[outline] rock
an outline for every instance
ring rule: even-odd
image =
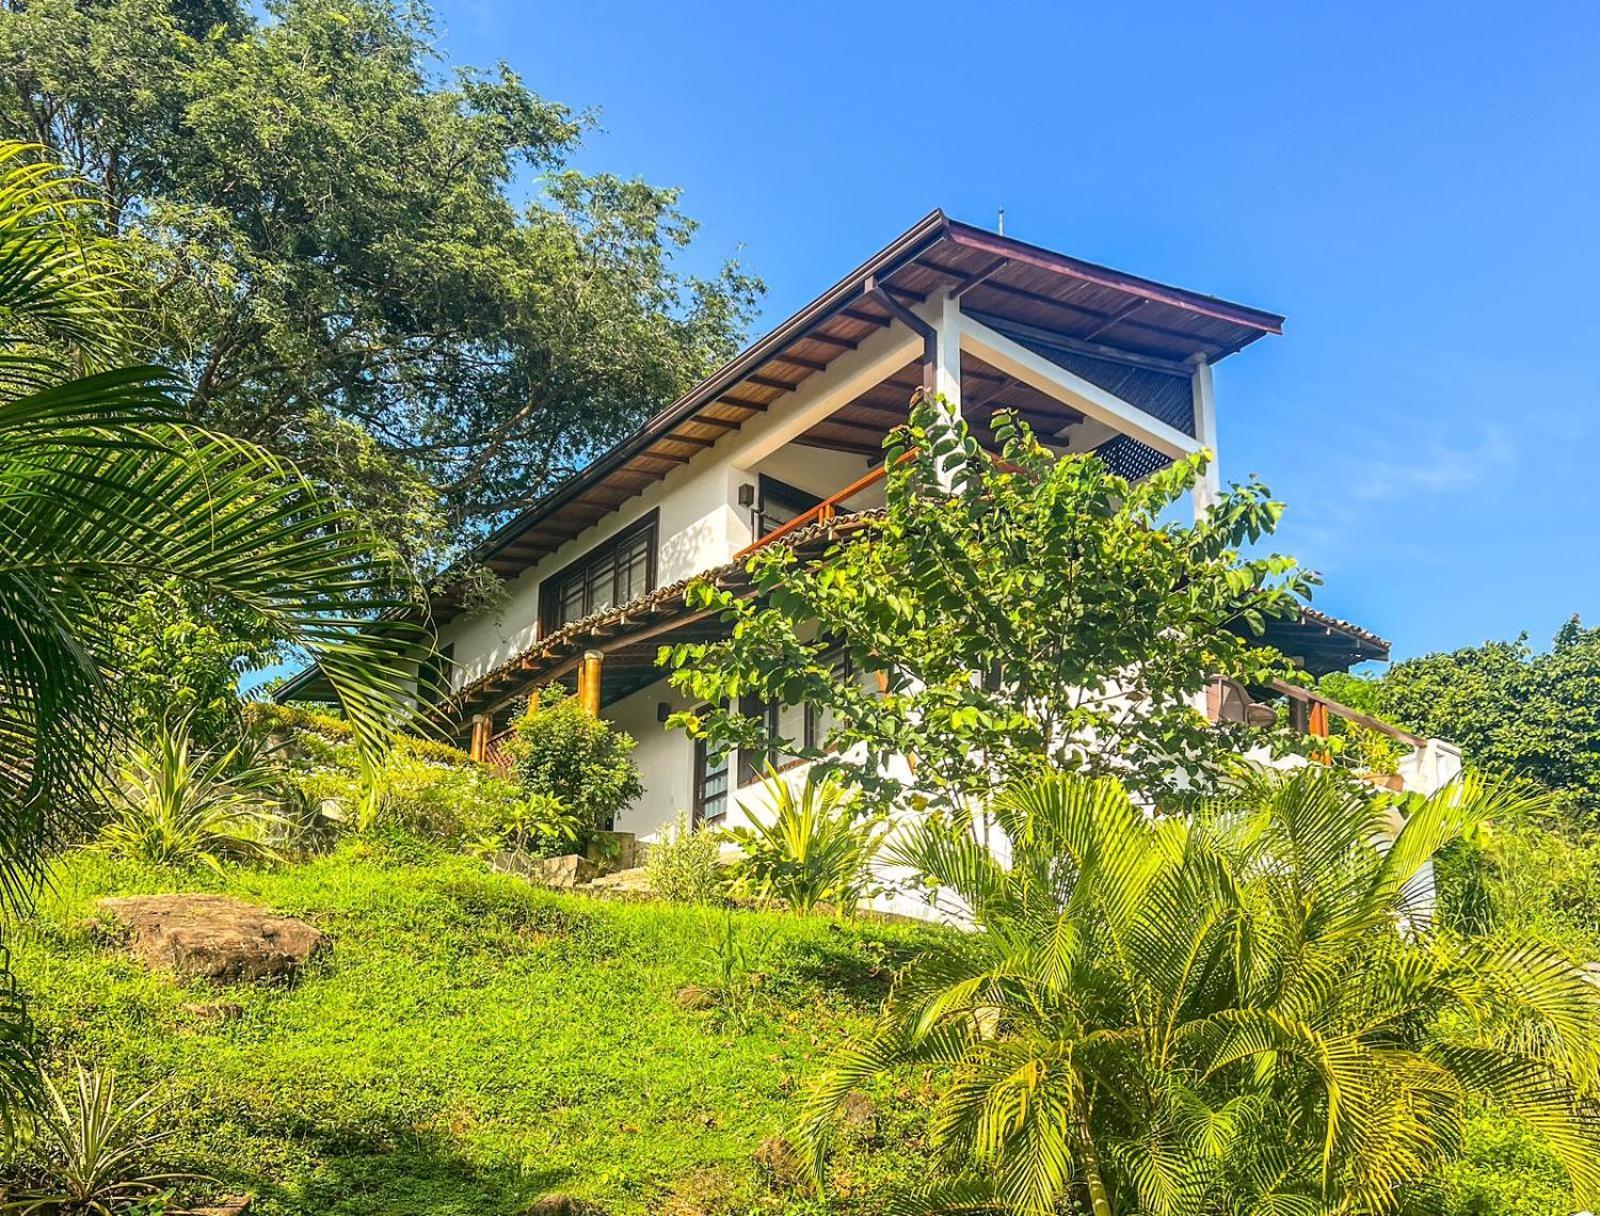
[[[677,990],[674,996],[674,1000],[681,1008],[689,1010],[702,1010],[712,1008],[716,1003],[715,997],[705,989],[697,985],[690,984]]]
[[[603,891],[614,895],[643,896],[648,895],[651,890],[647,872],[644,866],[622,870],[596,878],[590,885],[596,891]]]
[[[604,1216],[603,1209],[586,1201],[561,1193],[551,1193],[537,1199],[529,1206],[522,1211],[521,1216]]]
[[[251,1197],[248,1193],[235,1196],[225,1197],[214,1204],[182,1210],[175,1216],[242,1216],[250,1210]]]
[[[581,855],[571,854],[539,860],[533,878],[551,888],[568,889],[589,884],[598,876],[599,868],[594,862]]]
[[[235,983],[285,979],[299,971],[328,942],[324,935],[303,921],[225,896],[202,894],[175,894],[101,899],[96,906],[99,913],[118,924],[132,952],[149,967],[194,975],[218,982]]]
[[[589,884],[599,874],[599,867],[586,857],[576,854],[547,858],[534,857],[524,853],[501,851],[489,857],[492,869],[517,876],[551,888],[568,889]]]
[[[634,833],[607,831],[596,831],[591,833],[586,845],[585,854],[590,860],[594,861],[604,874],[634,868],[642,863],[642,850]]]

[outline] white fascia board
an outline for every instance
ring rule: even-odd
[[[961,315],[961,345],[1001,371],[1092,418],[1175,459],[1194,454],[1202,446],[1198,441],[1120,397],[1039,356],[1022,345],[965,314]]]
[[[921,355],[922,339],[897,323],[863,340],[858,348],[831,361],[827,370],[807,378],[798,390],[775,399],[765,416],[745,424],[733,458],[737,466],[748,469]]]

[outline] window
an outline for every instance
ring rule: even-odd
[[[653,512],[545,580],[541,587],[541,629],[547,634],[592,614],[630,602],[654,589],[656,573],[657,512]]]
[[[763,537],[821,503],[821,498],[766,474],[759,476],[759,501],[755,512],[754,529],[757,538]]]
[[[728,753],[712,759],[705,739],[695,739],[694,746],[693,822],[697,826],[705,825],[716,826],[725,818],[728,799]]]
[[[822,745],[833,720],[831,711],[817,706],[783,706],[746,695],[739,704],[742,715],[761,718],[768,736],[800,740],[804,748],[813,751]],[[767,763],[781,771],[803,761],[804,757],[781,753],[765,753],[740,748],[738,755],[738,780],[741,787],[751,784],[765,776]],[[823,656],[836,678],[846,682],[856,679],[856,671],[849,652],[842,647]]]

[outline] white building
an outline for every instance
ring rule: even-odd
[[[575,685],[586,669],[603,715],[636,738],[646,794],[614,827],[647,836],[682,812],[710,821],[735,812],[760,765],[737,755],[718,763],[690,738],[661,726],[668,713],[687,707],[653,662],[662,643],[715,636],[718,624],[684,606],[686,582],[713,570],[737,582],[743,553],[783,526],[791,544],[849,525],[849,513],[881,504],[881,444],[920,385],[942,392],[984,440],[997,409],[1019,410],[1041,438],[1064,452],[1098,452],[1118,473],[1135,478],[1204,447],[1218,452],[1211,368],[1264,335],[1281,333],[1282,317],[1091,264],[954,221],[935,211],[480,546],[475,557],[504,580],[505,600],[496,610],[468,613],[448,594],[433,604],[452,695],[444,707],[477,755],[492,755],[496,738],[536,689],[556,680]],[[1269,640],[1316,675],[1387,656],[1388,643],[1354,626],[1307,612],[1299,622],[1275,622]],[[1430,788],[1453,772],[1449,749],[1410,738],[1418,748],[1407,770],[1410,785]],[[1197,511],[1216,493],[1218,460],[1194,493]],[[1328,706],[1296,702],[1311,727]],[[312,679],[300,678],[279,695],[307,696]],[[1213,712],[1240,711],[1235,698],[1217,695]]]

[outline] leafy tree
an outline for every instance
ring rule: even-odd
[[[227,603],[206,602],[193,589],[174,579],[152,583],[130,579],[123,612],[105,623],[103,662],[111,690],[121,705],[128,734],[148,741],[159,734],[163,723],[176,714],[186,716],[189,733],[202,749],[238,741],[243,729],[239,683],[242,673],[268,665],[280,655],[280,637],[258,616]]]
[[[643,782],[631,756],[636,740],[585,711],[575,697],[567,696],[558,685],[547,688],[514,725],[515,734],[509,745],[514,769],[522,785],[534,795],[553,797],[584,831],[609,829],[615,817],[644,792]]]
[[[807,758],[845,772],[879,808],[897,800],[903,777],[876,763],[879,756],[911,757],[917,797],[965,816],[997,787],[1048,764],[1121,774],[1140,789],[1160,786],[1180,766],[1202,781],[1248,745],[1243,728],[1212,727],[1193,701],[1216,674],[1253,684],[1292,674],[1282,655],[1243,637],[1269,616],[1296,612],[1312,578],[1286,557],[1239,552],[1273,531],[1281,509],[1259,484],[1233,488],[1201,521],[1186,525],[1162,519],[1200,471],[1201,459],[1183,461],[1136,484],[1116,477],[1094,456],[1055,457],[1015,420],[997,422],[1003,457],[995,462],[940,402],[921,396],[888,445],[887,510],[855,540],[804,564],[780,543],[752,557],[754,599],[701,582],[689,599],[732,623],[728,639],[663,649],[676,688],[718,708],[674,719],[722,748],[733,744]],[[820,739],[769,738],[761,716],[743,712],[753,701],[812,706]]]
[[[1460,1152],[1463,1121],[1477,1101],[1524,1121],[1567,1170],[1580,1207],[1600,1197],[1600,990],[1570,958],[1535,942],[1455,938],[1419,922],[1411,881],[1439,850],[1509,804],[1475,780],[1405,804],[1405,825],[1392,834],[1389,803],[1338,772],[1308,765],[1292,776],[1273,772],[1187,815],[1151,816],[1113,779],[1054,773],[1012,787],[993,804],[1011,851],[1002,861],[970,832],[925,820],[889,846],[889,860],[910,866],[970,910],[977,931],[928,955],[901,975],[874,1033],[848,1048],[812,1098],[805,1129],[820,1171],[833,1115],[856,1085],[904,1066],[946,1069],[930,1135],[945,1172],[899,1210],[1056,1214],[1072,1202],[1101,1216],[1248,1213],[1390,1213]]]
[[[1557,634],[1549,652],[1535,653],[1524,635],[1511,642],[1487,642],[1479,646],[1426,655],[1399,663],[1374,682],[1372,697],[1374,711],[1417,732],[1456,741],[1471,763],[1491,773],[1530,780],[1546,789],[1566,794],[1590,817],[1600,811],[1600,629],[1585,628],[1575,616]]]
[[[411,591],[361,528],[285,463],[252,445],[187,425],[172,373],[153,367],[117,368],[133,318],[120,310],[119,246],[96,234],[92,208],[74,195],[56,167],[34,160],[37,149],[0,142],[0,689],[0,901],[14,908],[28,899],[52,830],[93,792],[105,740],[122,730],[119,700],[108,695],[107,624],[125,614],[128,579],[179,586],[261,620],[279,638],[309,651],[328,677],[367,756],[376,756],[408,711],[405,697],[421,639],[398,624],[379,632],[358,628],[372,613],[408,602]],[[13,994],[8,987],[0,1020],[0,1119],[10,1114],[12,1096],[29,1075]]]
[[[524,506],[731,354],[759,285],[730,264],[709,280],[682,273],[675,260],[694,234],[673,190],[569,167],[593,119],[530,92],[509,69],[441,71],[426,7],[380,0],[270,0],[262,9],[233,0],[0,0],[0,114],[6,125],[64,153],[105,199],[109,229],[140,249],[142,274],[129,285],[156,358],[182,371],[196,418],[294,457],[312,478],[348,497],[383,534],[432,557],[475,536],[504,513]]]

